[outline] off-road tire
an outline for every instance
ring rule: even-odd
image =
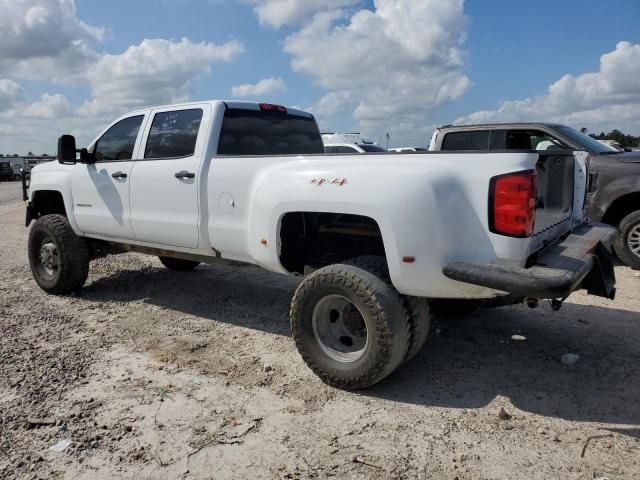
[[[299,352],[305,362],[325,383],[338,388],[349,390],[363,389],[378,383],[393,372],[404,360],[409,344],[410,333],[409,325],[404,306],[397,292],[384,281],[370,272],[353,265],[336,264],[321,268],[310,275],[299,285],[293,297],[290,314],[292,334]],[[360,310],[368,331],[371,336],[361,357],[349,362],[341,362],[332,358],[324,352],[314,333],[312,320],[314,309],[318,302],[329,295],[338,295],[347,299]]]
[[[463,319],[473,314],[479,309],[478,302],[471,300],[458,300],[440,299],[438,300],[433,300],[431,304],[431,312],[433,316],[443,319],[452,320]]]
[[[167,268],[174,271],[180,271],[184,272],[193,270],[199,266],[200,262],[161,256],[160,255],[159,259],[162,264]]]
[[[617,255],[624,264],[634,269],[640,269],[640,254],[633,252],[628,243],[629,237],[635,229],[637,231],[640,225],[640,211],[634,211],[623,218],[618,226],[619,234],[613,245],[615,251]]]
[[[37,219],[31,228],[28,241],[28,257],[33,276],[40,287],[47,293],[58,295],[65,295],[78,291],[84,284],[87,278],[90,258],[89,251],[86,241],[74,233],[66,217],[59,214],[43,215]],[[42,263],[40,257],[40,249],[45,242],[50,242],[54,244],[57,251],[57,268],[53,274],[49,274]]]
[[[410,336],[409,347],[404,362],[410,361],[424,346],[428,337],[430,326],[430,308],[428,299],[412,296],[400,295],[408,317],[410,329]],[[391,285],[390,277],[385,257],[373,255],[366,255],[350,259],[344,263],[357,266],[372,273],[386,282]]]

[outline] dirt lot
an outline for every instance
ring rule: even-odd
[[[169,273],[155,258],[132,255],[115,256],[93,263],[87,285],[78,297],[54,297],[43,294],[32,281],[25,254],[27,231],[22,225],[24,209],[14,200],[0,205],[0,413],[0,478],[138,479],[179,478],[342,478],[365,479],[399,478],[444,479],[640,479],[640,277],[629,269],[618,267],[619,295],[614,303],[576,293],[557,314],[546,305],[534,311],[520,306],[480,312],[463,321],[437,321],[426,348],[411,362],[379,386],[356,395],[326,387],[304,366],[289,336],[288,307],[297,279],[273,275],[251,267],[202,266],[192,273]],[[568,352],[581,356],[576,365],[564,366],[559,359]],[[48,448],[67,438],[74,443],[60,453]]]

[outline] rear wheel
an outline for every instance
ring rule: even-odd
[[[60,295],[72,293],[80,289],[85,282],[88,275],[89,259],[89,252],[85,240],[74,233],[66,217],[56,214],[43,216],[37,219],[30,231],[28,245],[28,253],[30,265],[34,278],[40,287],[48,293]]]
[[[410,332],[409,346],[404,361],[407,362],[413,358],[424,346],[428,337],[430,326],[430,307],[428,299],[411,296],[400,295],[408,317]],[[391,281],[386,260],[384,257],[373,255],[365,255],[348,260],[345,263],[359,267],[370,272],[390,285]]]
[[[614,249],[620,260],[628,266],[635,269],[640,269],[640,211],[635,211],[623,218],[618,227],[619,231],[619,235],[614,243]]]
[[[160,255],[159,259],[164,266],[171,270],[176,271],[191,271],[195,269],[200,263],[200,262],[161,256]]]
[[[335,387],[352,390],[366,388],[382,380],[394,371],[405,358],[409,343],[410,331],[404,307],[396,291],[384,281],[364,269],[352,265],[338,264],[321,268],[306,278],[296,290],[291,307],[291,327],[296,346],[307,365],[326,383]]]

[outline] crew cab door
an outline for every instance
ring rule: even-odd
[[[140,159],[134,163],[131,174],[130,196],[131,214],[131,225],[136,240],[170,246],[197,248],[199,241],[199,211],[198,202],[199,170],[203,160],[206,143],[206,134],[210,120],[211,110],[210,106],[204,104],[152,110],[144,133]]]
[[[97,162],[90,164],[77,163],[73,169],[72,182],[73,213],[77,226],[83,233],[117,238],[132,239],[133,233],[130,221],[129,194],[129,182],[135,153],[140,142],[140,133],[146,114],[140,114],[120,119],[107,129],[94,144],[93,151]]]

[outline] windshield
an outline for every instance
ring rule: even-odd
[[[359,147],[366,152],[387,152],[389,151],[385,149],[375,145],[367,144],[358,144]]]
[[[585,134],[575,130],[572,128],[564,126],[560,126],[556,129],[562,134],[580,146],[589,151],[600,154],[610,154],[619,153],[616,149],[607,145],[601,143],[595,139]]]

